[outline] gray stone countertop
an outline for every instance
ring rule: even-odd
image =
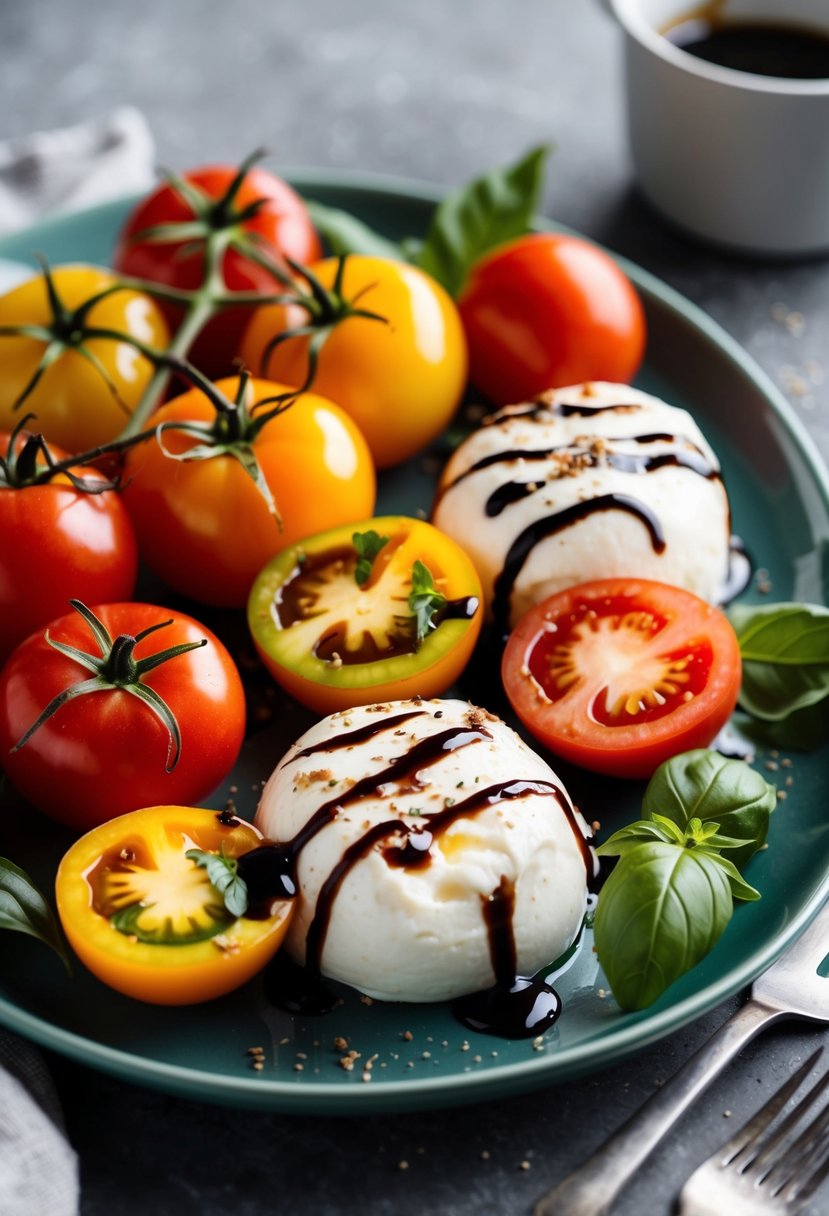
[[[71,124],[127,102],[142,108],[154,132],[160,163],[175,167],[239,157],[258,144],[270,147],[281,166],[364,169],[453,186],[543,140],[555,143],[544,202],[545,213],[595,238],[657,274],[706,310],[750,352],[789,398],[826,457],[829,452],[829,388],[823,377],[829,309],[829,263],[823,259],[790,264],[743,260],[693,245],[664,225],[641,201],[632,184],[624,128],[619,33],[596,0],[525,0],[519,5],[441,0],[308,0],[303,4],[258,0],[145,0],[137,7],[115,0],[0,0],[0,137]],[[737,996],[627,1063],[542,1092],[460,1110],[346,1119],[247,1113],[172,1097],[110,1079],[58,1057],[49,1058],[82,1166],[83,1216],[143,1213],[253,1216],[273,1212],[415,1216],[513,1216],[530,1212],[535,1198],[597,1146],[740,1005]],[[613,1209],[620,1216],[667,1216],[684,1178],[826,1034],[789,1023],[748,1047],[665,1142]]]

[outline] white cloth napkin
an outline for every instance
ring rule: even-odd
[[[0,143],[0,235],[22,228],[53,212],[82,208],[133,192],[147,189],[154,184],[154,143],[145,119],[137,109],[125,106],[95,120],[65,129],[36,133]]]
[[[149,189],[154,183],[154,141],[142,113],[131,107],[121,107],[105,116],[71,128],[38,133],[0,143],[0,236],[20,229],[49,214],[89,206],[124,194]],[[58,1099],[42,1055],[33,1045],[0,1029],[0,1212],[16,1216],[77,1216],[79,1209],[78,1162],[64,1132]],[[0,292],[33,272],[30,267],[0,258]]]
[[[65,1137],[59,1104],[44,1059],[35,1047],[12,1034],[0,1030],[0,1211],[18,1216],[76,1216],[79,1209],[78,1159]]]

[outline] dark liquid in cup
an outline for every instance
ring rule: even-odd
[[[829,79],[829,36],[808,27],[766,22],[730,21],[704,10],[699,10],[663,32],[670,42],[700,59],[735,70],[767,76],[795,79]]]

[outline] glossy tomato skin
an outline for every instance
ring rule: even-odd
[[[153,365],[126,342],[95,338],[84,345],[104,366],[121,400],[115,397],[105,379],[80,353],[66,349],[45,372],[22,408],[36,415],[37,430],[71,453],[79,453],[112,440],[121,432],[153,374]],[[90,310],[86,320],[92,325],[128,335],[157,350],[165,350],[169,339],[168,325],[153,299],[142,293],[124,290],[105,298]],[[47,344],[32,337],[0,337],[0,428],[10,431],[22,414],[13,406],[36,370]],[[49,325],[51,316],[43,275],[38,275],[0,297],[0,326],[24,324]],[[111,272],[94,266],[69,265],[52,268],[54,284],[65,306],[72,310],[117,281]]]
[[[134,592],[138,565],[138,552],[134,529],[122,501],[113,489],[94,494],[77,490],[66,476],[60,474],[46,484],[20,488],[0,487],[0,664],[27,635],[67,611],[71,597],[89,603],[128,600]],[[78,468],[75,475],[91,482],[104,480],[95,470]],[[10,435],[0,432],[0,456],[9,451]],[[56,463],[68,455],[55,445],[48,446]],[[15,444],[18,450],[24,441],[22,433]]]
[[[202,283],[203,256],[199,248],[182,257],[186,242],[157,243],[133,240],[140,233],[158,224],[187,223],[194,216],[190,207],[170,185],[164,183],[135,207],[120,235],[113,258],[113,266],[123,273],[178,288],[195,289]],[[255,216],[244,222],[243,231],[253,234],[276,261],[286,255],[303,265],[316,260],[321,256],[321,245],[303,201],[283,179],[258,166],[248,170],[235,202],[239,210],[258,199],[267,200]],[[233,359],[251,310],[233,306],[207,324],[189,356],[210,377],[231,374]],[[270,295],[280,292],[280,284],[264,267],[232,249],[224,257],[223,272],[228,290]],[[226,192],[238,171],[234,166],[216,165],[198,168],[184,174],[184,178],[217,200]],[[171,325],[177,327],[182,314],[173,306],[164,306]]]
[[[373,511],[376,487],[374,468],[365,441],[351,419],[334,404],[315,394],[304,394],[261,430],[253,449],[283,519],[281,528],[248,473],[234,456],[224,455],[202,461],[178,462],[165,456],[154,439],[130,451],[126,461],[124,499],[138,532],[140,551],[150,567],[174,588],[201,602],[230,607],[243,607],[256,574],[275,553],[311,533],[346,521],[362,519]],[[177,420],[213,421],[214,409],[202,393],[194,389],[162,407],[153,417],[158,422]],[[285,390],[285,386],[253,380],[248,390],[257,402]],[[171,431],[164,434],[164,445],[173,452],[184,452],[198,441]],[[237,379],[218,382],[227,396],[235,397]]]
[[[413,455],[441,433],[451,419],[465,389],[468,366],[465,336],[453,300],[436,281],[415,267],[381,258],[351,254],[346,261],[342,294],[347,301],[359,296],[358,307],[376,314],[385,321],[351,317],[338,324],[321,349],[313,389],[336,402],[350,414],[365,435],[378,468],[390,467]],[[279,344],[263,364],[265,348],[274,336],[307,321],[307,313],[297,306],[267,305],[255,311],[240,348],[240,358],[257,374],[265,374],[291,385],[303,384],[307,373],[308,339],[299,337]],[[325,288],[333,287],[339,260],[328,258],[310,268]]]
[[[91,675],[87,668],[48,644],[45,629],[34,633],[16,648],[0,673],[0,760],[8,778],[27,801],[54,818],[81,832],[138,807],[164,802],[186,803],[202,801],[227,776],[237,757],[244,736],[245,702],[241,680],[232,658],[219,639],[193,618],[158,606],[138,603],[119,603],[92,608],[114,639],[121,634],[134,635],[151,625],[168,620],[173,623],[141,641],[134,650],[136,660],[181,643],[207,639],[207,645],[165,661],[144,676],[142,682],[159,694],[174,713],[181,733],[181,754],[172,772],[167,772],[170,741],[166,728],[152,710],[125,689],[98,691],[69,700],[16,752],[13,747],[57,694]],[[73,612],[50,623],[47,634],[55,640],[95,654],[95,646],[89,630],[79,615]]]
[[[260,845],[263,837],[252,825],[239,820],[224,824],[216,811],[185,806],[165,805],[139,809],[98,826],[75,842],[62,859],[56,877],[56,900],[61,924],[73,950],[88,969],[109,986],[133,998],[161,1005],[184,1005],[212,999],[239,987],[263,968],[277,950],[289,925],[294,905],[286,901],[274,904],[270,915],[235,918],[222,936],[189,943],[159,944],[142,941],[118,931],[99,900],[101,870],[126,871],[130,864],[118,865],[125,850],[162,873],[169,866],[173,888],[179,872],[187,880],[186,850],[195,848],[236,857]]]
[[[679,753],[710,745],[735,708],[741,680],[741,656],[734,629],[721,611],[683,589],[641,579],[606,579],[569,588],[532,607],[511,634],[502,659],[502,680],[513,709],[531,733],[558,756],[584,768],[617,777],[648,778],[662,762]]]
[[[524,236],[493,251],[474,266],[458,303],[469,346],[471,382],[496,405],[522,402],[545,390],[597,379],[630,384],[644,356],[646,325],[643,307],[634,287],[616,262],[597,246],[577,236],[543,233]]]
[[[248,624],[259,656],[276,681],[300,703],[322,715],[362,705],[420,696],[428,698],[440,695],[460,676],[471,656],[481,630],[483,603],[480,581],[472,563],[455,542],[423,520],[387,515],[312,536],[282,553],[266,565],[254,583],[248,604]],[[441,593],[454,607],[418,645],[399,644],[384,652],[385,628],[407,620],[412,568],[416,560],[425,564]],[[353,534],[371,531],[389,539],[374,562],[371,578],[360,588],[354,577]],[[313,582],[299,589],[300,603],[320,588],[323,596],[309,608],[306,620],[282,623],[276,602],[285,600],[288,587],[310,570]],[[364,626],[374,627],[376,652],[358,661]],[[330,640],[346,621],[354,624],[338,642]],[[325,594],[326,581],[333,591],[330,614]],[[350,659],[348,637],[358,655]],[[325,653],[317,653],[317,643],[325,642]],[[328,657],[333,645],[339,649]]]

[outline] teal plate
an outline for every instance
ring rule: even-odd
[[[92,1067],[185,1096],[255,1108],[311,1113],[364,1113],[469,1103],[524,1092],[609,1066],[671,1033],[750,983],[804,927],[829,892],[829,767],[826,747],[819,754],[791,756],[792,765],[763,771],[787,793],[773,817],[768,849],[752,859],[746,876],[764,894],[760,902],[742,907],[710,956],[645,1012],[623,1015],[608,992],[587,936],[556,980],[564,1013],[540,1041],[508,1042],[462,1030],[445,1005],[381,1005],[343,987],[343,1005],[323,1019],[307,1019],[283,1013],[265,1001],[261,979],[214,1003],[180,1010],[143,1006],[105,988],[79,966],[70,981],[53,955],[18,935],[3,934],[4,967],[0,988],[0,1023]],[[829,585],[829,479],[818,454],[787,403],[746,353],[700,310],[635,265],[624,265],[646,302],[650,334],[648,359],[637,384],[693,412],[721,458],[733,508],[733,525],[773,588],[770,598],[826,602]],[[391,237],[423,232],[438,193],[418,184],[341,175],[297,173],[291,176],[303,194],[349,210]],[[36,251],[51,260],[106,262],[129,205],[129,200],[48,222],[0,243],[0,257],[30,261]],[[306,712],[277,697],[271,722],[250,734],[235,772],[210,803],[221,807],[231,791],[242,814],[253,815],[259,783],[311,720]],[[47,890],[69,834],[6,795],[0,850],[28,869]],[[603,834],[638,816],[641,788],[573,772],[565,775],[572,794],[589,819],[600,819]],[[381,479],[380,509],[410,513],[431,503],[430,461],[417,460]],[[502,697],[479,665],[461,691],[498,710]],[[344,1037],[361,1056],[351,1073],[340,1068],[334,1037]],[[254,1073],[246,1051],[251,1045],[265,1048],[266,1067]],[[370,1083],[363,1080],[363,1065],[371,1059]],[[235,617],[230,633],[243,637]]]

